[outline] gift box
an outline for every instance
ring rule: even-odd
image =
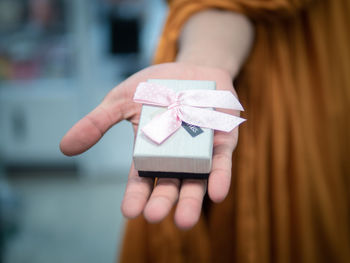
[[[181,178],[202,179],[207,178],[211,170],[214,132],[212,129],[199,127],[182,122],[181,127],[164,141],[160,144],[153,141],[144,134],[142,130],[150,121],[168,110],[168,107],[163,107],[147,105],[143,105],[138,128],[134,149],[133,158],[135,167],[141,177],[162,177]],[[148,83],[158,84],[166,87],[176,92],[183,90],[215,90],[216,86],[214,81],[176,80],[158,79],[149,79]]]

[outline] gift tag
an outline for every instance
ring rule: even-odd
[[[182,122],[182,124],[181,124],[184,129],[193,137],[195,137],[202,133],[203,133],[203,131],[200,127],[186,123],[187,122]]]

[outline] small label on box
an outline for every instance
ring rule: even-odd
[[[195,137],[202,133],[203,133],[203,131],[200,127],[189,124],[185,122],[182,122],[182,127],[193,137]]]

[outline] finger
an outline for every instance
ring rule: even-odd
[[[192,227],[196,224],[199,219],[204,195],[205,195],[207,180],[184,180],[181,186],[181,190],[180,191],[178,204],[175,213],[175,222],[178,227],[182,229],[188,229]]]
[[[163,178],[158,179],[156,187],[154,188],[151,196],[144,210],[144,215],[147,221],[155,223],[162,220],[168,214],[172,207],[178,199],[179,192],[180,180],[177,179]]]
[[[229,189],[231,181],[231,165],[232,167],[231,155],[227,153],[221,153],[213,155],[212,171],[209,177],[208,188],[208,192],[209,196],[212,201],[217,203],[223,201],[226,196],[227,196]]]
[[[130,85],[125,81],[108,93],[100,105],[74,125],[66,134],[61,141],[60,148],[63,153],[69,156],[80,154],[88,149],[98,142],[107,130],[120,121],[124,119],[132,120],[137,114],[140,111],[141,105],[135,103],[129,98],[132,98],[132,91],[135,85]]]
[[[120,120],[122,116],[115,116],[114,121],[110,115],[109,116],[108,109],[103,108],[102,104],[95,109],[75,124],[66,134],[62,139],[60,144],[60,148],[62,152],[66,155],[70,156],[79,154],[85,151],[94,145],[112,125]]]
[[[222,132],[216,132],[215,134],[216,138],[213,140],[217,142],[214,144],[213,155],[212,170],[209,177],[208,186],[208,193],[211,200],[215,202],[220,202],[224,200],[227,195],[229,191],[231,180],[232,158],[232,153],[236,145],[238,134],[238,130],[236,129],[229,134]]]
[[[134,218],[138,216],[143,210],[151,193],[153,186],[153,179],[149,178],[139,177],[138,173],[135,169],[133,163],[130,170],[127,184],[121,208],[123,215],[128,218]]]

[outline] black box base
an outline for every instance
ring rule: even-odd
[[[170,172],[161,172],[143,171],[138,171],[140,177],[156,178],[169,178],[188,179],[208,179],[209,175],[209,173],[198,173],[200,174],[194,173],[190,173]]]

